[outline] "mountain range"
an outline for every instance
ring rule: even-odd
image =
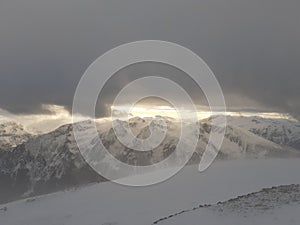
[[[74,125],[70,124],[64,125],[49,133],[38,135],[33,135],[25,131],[23,125],[10,121],[0,124],[0,180],[2,184],[0,188],[0,203],[2,203],[21,198],[42,194],[95,182],[107,181],[95,172],[85,161],[78,148],[73,133]],[[228,123],[224,140],[217,159],[244,159],[278,157],[300,157],[300,123],[295,121],[272,119],[257,117],[228,117]],[[151,130],[155,129],[159,132],[163,128],[162,121],[166,124],[168,128],[164,139],[154,150],[142,152],[126,147],[119,141],[109,120],[102,120],[97,123],[98,134],[103,144],[113,156],[119,160],[128,164],[144,166],[156,163],[168,157],[176,148],[180,133],[180,123],[172,118],[158,116],[154,118],[144,118],[134,117],[127,122],[120,120],[114,121],[117,127],[128,127],[139,139],[146,139],[150,134]],[[213,128],[210,118],[197,122],[199,134],[196,149],[189,163],[191,164],[198,163],[207,145],[210,133]],[[91,121],[82,121],[75,125],[80,127],[83,139],[94,140],[86,137],[90,134]],[[97,163],[102,164],[108,163],[105,158],[101,158]],[[185,144],[189,144],[187,139]]]

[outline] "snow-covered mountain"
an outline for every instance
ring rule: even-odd
[[[275,157],[284,157],[299,156],[299,153],[295,150],[291,148],[283,147],[280,145],[254,134],[253,133],[235,126],[228,125],[226,131],[223,143],[217,158],[224,159],[239,159],[252,158]],[[163,141],[158,147],[153,150],[145,152],[138,152],[128,148],[125,148],[118,140],[112,128],[100,134],[100,136],[106,148],[118,158],[132,165],[132,160],[136,160],[143,165],[153,164],[160,161],[172,153],[176,147],[180,136],[180,125],[177,121],[170,118],[164,118],[168,128],[165,139]],[[150,135],[149,127],[158,125],[159,130],[159,118],[149,123],[150,118],[141,119],[137,117],[131,119],[128,124],[123,121],[116,121],[119,123],[132,129],[133,133],[138,137],[143,139]],[[198,143],[196,147],[196,150],[191,161],[196,162],[200,160],[201,156],[205,149],[208,142],[211,129],[214,129],[207,120],[197,124],[199,130]],[[196,135],[196,132],[191,134],[189,135]],[[186,144],[189,144],[187,139]],[[190,126],[187,124],[183,126]]]
[[[24,129],[24,126],[14,121],[6,120],[1,120],[0,123],[0,151],[2,150],[6,151],[10,150],[18,145],[23,143],[29,140],[33,135],[28,132]]]
[[[52,191],[60,190],[78,185],[92,182],[102,180],[84,161],[78,149],[72,132],[73,126],[69,124],[61,127],[54,131],[44,135],[37,136],[9,151],[2,152],[0,156],[0,180],[5,181],[0,187],[0,195],[1,202],[21,197],[51,192]],[[83,125],[88,122],[82,122]]]
[[[106,180],[101,177],[86,163],[78,149],[73,133],[74,125],[69,124],[60,127],[54,131],[47,134],[34,137],[10,151],[2,152],[0,156],[0,180],[4,181],[0,188],[0,201],[2,202],[21,197],[45,193],[93,182]],[[145,118],[140,118],[136,117],[129,120],[129,123],[119,120],[115,121],[117,130],[124,136],[127,132],[124,127],[131,129],[133,134],[142,140],[146,138],[150,135],[150,130],[155,130],[160,134],[165,125],[168,128],[164,139],[155,149],[148,151],[137,151],[123,145],[118,139],[113,129],[110,121],[105,120],[101,122],[97,123],[98,134],[103,144],[114,157],[128,164],[141,166],[153,164],[161,161],[170,155],[175,149],[179,139],[180,131],[179,123],[175,120],[167,117]],[[239,159],[254,158],[277,157],[299,157],[300,153],[292,149],[288,149],[236,126],[228,125],[223,144],[218,156],[219,159]],[[206,147],[211,129],[216,129],[207,122],[200,122],[197,124],[199,133],[189,128],[190,135],[197,135],[198,143],[190,163],[198,163]],[[91,135],[91,121],[84,121],[76,124],[81,133],[80,138],[86,142],[86,148],[94,148],[99,140]],[[100,165],[111,164],[105,157],[100,157],[93,163]],[[190,146],[189,139],[185,139],[184,143],[187,148]],[[182,153],[177,160],[184,160],[186,156]],[[138,147],[143,142],[128,143]],[[116,166],[114,172],[119,172],[120,169]],[[183,126],[189,126],[188,123]]]
[[[300,150],[300,122],[291,120],[283,119],[276,119],[257,117],[259,116],[253,117],[244,117],[228,117],[228,124],[247,130],[255,134],[273,142],[281,145],[285,145]]]

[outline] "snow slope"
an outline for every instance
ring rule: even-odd
[[[273,142],[278,144],[283,145],[289,146],[300,150],[300,122],[296,121],[284,119],[276,119],[257,117],[259,116],[253,117],[242,117],[244,116],[238,117],[228,116],[227,119],[228,124],[247,130],[255,134]]]
[[[31,199],[13,202],[0,206],[0,208],[7,207],[6,211],[0,209],[0,224],[9,225],[84,225],[149,225],[160,218],[179,212],[183,209],[190,209],[201,204],[212,204],[223,201],[260,190],[265,187],[269,187],[286,184],[300,183],[300,159],[253,159],[251,160],[217,161],[205,172],[199,173],[196,166],[189,166],[168,181],[156,185],[145,187],[127,187],[109,182],[91,185],[77,190],[52,194]],[[284,221],[288,224],[299,224],[299,208],[290,206],[279,209],[279,215],[284,215],[284,218],[278,218],[280,222]],[[168,224],[187,225],[212,224],[224,224],[222,220],[212,220],[216,217],[203,217],[210,219],[207,221],[200,219],[197,214],[197,220],[194,224],[185,217],[175,223],[164,223]],[[232,214],[227,221],[234,221],[230,224],[251,224],[251,218],[237,217]],[[264,215],[261,221],[268,221],[277,215]],[[128,179],[147,179],[147,176],[142,176]],[[284,220],[289,218],[292,220]]]
[[[224,202],[219,202],[213,205],[201,205],[189,210],[184,210],[178,213],[166,217],[154,222],[153,224],[178,225],[184,224],[197,225],[200,223],[211,224],[226,224],[230,225],[235,224],[262,224],[266,225],[281,224],[300,224],[300,217],[297,212],[300,210],[300,185],[284,185],[279,187],[266,188],[258,192],[253,193],[237,197]]]

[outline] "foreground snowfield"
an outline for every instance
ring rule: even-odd
[[[210,225],[267,225],[300,225],[300,214],[299,216],[300,209],[300,205],[295,205],[291,206],[287,205],[273,210],[267,213],[263,214],[246,216],[246,215],[240,216],[242,215],[228,215],[224,216],[220,215],[208,210],[202,210],[198,212],[191,213],[187,213],[181,216],[175,218],[171,218],[165,221],[157,224],[162,225],[197,225],[201,224]]]
[[[189,209],[202,204],[214,204],[220,201],[225,201],[234,197],[257,191],[265,187],[277,186],[283,184],[295,184],[300,183],[300,159],[254,159],[252,160],[216,161],[206,172],[199,173],[196,166],[189,166],[172,178],[163,183],[147,187],[127,187],[109,182],[91,185],[77,190],[57,193],[39,197],[34,200],[23,200],[2,205],[0,208],[7,207],[7,211],[0,210],[0,225],[145,225],[149,225],[158,219],[178,212],[185,209]],[[203,224],[241,224],[253,224],[258,218],[252,219],[230,215],[226,219],[215,217],[212,213],[202,212],[204,216],[196,215],[183,215],[176,220],[166,222],[161,224],[193,225],[200,224],[199,218],[203,218]],[[273,215],[261,215],[260,224],[267,224],[275,218],[274,224],[299,224],[299,207],[288,205],[274,211]],[[276,220],[277,213],[282,216]],[[146,179],[146,177],[140,177],[137,179]],[[268,223],[263,223],[265,219]]]
[[[282,185],[270,188],[265,188],[257,192],[241,196],[222,202],[212,205],[200,205],[191,209],[187,209],[160,219],[154,222],[154,224],[177,225],[186,224],[193,225],[204,224],[226,224],[230,225],[239,224],[255,224],[259,225],[290,224],[300,224],[300,217],[296,211],[300,212],[300,185],[293,184],[291,185]]]

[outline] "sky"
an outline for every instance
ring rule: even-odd
[[[210,67],[219,81],[224,93],[226,102],[229,110],[249,110],[272,111],[287,113],[300,118],[300,71],[299,67],[300,55],[300,1],[296,0],[187,0],[183,1],[175,0],[113,0],[107,1],[97,0],[54,0],[50,1],[32,0],[1,0],[0,5],[0,108],[15,114],[31,114],[52,113],[42,105],[59,105],[69,110],[72,106],[73,96],[77,85],[85,70],[94,60],[107,51],[121,44],[141,40],[161,40],[173,42],[189,48],[201,57]],[[98,116],[105,116],[108,108],[117,92],[126,84],[137,77],[125,70],[123,74],[116,76],[109,82],[101,95],[98,105]],[[185,74],[177,73],[175,80],[181,84],[198,104],[204,101],[201,92]],[[150,74],[155,65],[150,66],[146,64],[136,69],[142,73]],[[166,74],[175,73],[175,68],[161,68]]]

